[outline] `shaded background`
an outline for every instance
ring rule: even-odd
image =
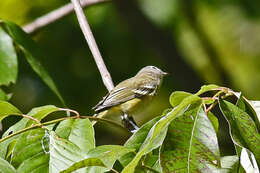
[[[142,116],[136,117],[138,124],[142,124],[153,117],[160,114],[164,109],[169,107],[168,98],[171,93],[176,90],[183,90],[189,92],[196,92],[202,84],[212,83],[228,87],[241,92],[248,98],[252,100],[260,100],[260,21],[259,0],[159,0],[147,0],[129,1],[116,0],[109,2],[89,7],[85,11],[98,45],[115,84],[136,74],[139,69],[147,65],[154,65],[170,73],[170,76],[166,77],[159,93],[153,104]],[[76,110],[82,115],[93,115],[92,108],[107,92],[79,26],[74,13],[51,24],[32,35],[33,39],[40,45],[46,54],[45,59],[39,59],[52,76],[69,108]],[[25,113],[34,107],[50,104],[62,106],[56,97],[32,70],[24,60],[23,55],[19,55],[19,76],[16,84],[6,89],[13,93],[11,102]],[[22,26],[47,13],[69,2],[69,1],[47,0],[0,0],[0,18],[12,21]],[[97,144],[122,144],[128,135],[116,129],[112,129],[104,124],[98,124],[96,130]],[[227,129],[220,115],[220,120],[222,128],[220,145],[225,147],[224,155],[233,152],[228,136],[222,136]]]

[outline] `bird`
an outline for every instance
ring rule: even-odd
[[[110,112],[110,114],[119,114],[121,117],[122,124],[129,130],[133,133],[139,129],[137,125],[132,116],[144,109],[155,95],[156,95],[159,88],[162,82],[163,77],[168,74],[160,69],[154,66],[144,66],[135,76],[121,82],[117,85],[106,95],[103,98],[97,105],[92,108],[96,113],[94,116],[101,118]],[[96,123],[94,122],[93,126]]]

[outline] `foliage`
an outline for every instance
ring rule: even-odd
[[[173,92],[169,99],[171,106],[160,115],[146,123],[126,141],[124,145],[106,145],[96,146],[95,139],[95,131],[90,120],[100,121],[102,120],[88,116],[82,116],[75,111],[50,105],[33,108],[29,113],[24,114],[8,101],[8,95],[0,89],[0,122],[13,115],[22,117],[22,119],[5,131],[0,141],[0,172],[14,173],[40,172],[107,172],[109,171],[126,173],[145,172],[246,172],[259,171],[260,163],[260,113],[259,109],[260,101],[250,101],[240,94],[228,88],[215,85],[207,85],[195,94],[181,91]],[[57,96],[63,102],[62,98],[56,86],[50,76],[36,58],[43,55],[40,49],[21,28],[10,22],[1,21],[0,34],[1,45],[0,50],[1,61],[0,72],[0,85],[8,85],[16,82],[18,69],[17,64],[16,51],[21,51],[32,68]],[[229,134],[236,149],[234,155],[223,156],[220,151],[218,135],[217,136],[219,124],[213,109],[219,109],[229,125]],[[62,118],[57,118],[58,111],[65,111]],[[74,112],[74,116],[68,116],[69,112]],[[49,119],[51,115],[55,115],[53,119]],[[121,164],[122,169],[115,164]],[[105,121],[114,125],[110,121]]]

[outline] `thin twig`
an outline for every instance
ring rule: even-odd
[[[64,120],[71,119],[75,119],[80,118],[84,119],[86,118],[98,121],[101,121],[112,124],[122,129],[123,129],[129,133],[130,133],[125,127],[111,120],[106,119],[102,118],[99,118],[91,116],[82,116],[76,117],[78,116],[73,116],[71,117],[65,117],[57,119],[43,123],[36,124],[31,126],[18,131],[1,139],[0,138],[0,143],[12,137],[20,134],[33,129],[38,128],[42,128],[48,125],[57,123]]]
[[[102,57],[95,40],[88,23],[85,15],[79,2],[79,0],[71,0],[72,4],[74,5],[74,9],[76,13],[81,29],[84,35],[87,42],[92,53],[99,70],[102,77],[103,82],[105,85],[108,91],[111,91],[114,87],[112,79],[105,65]]]
[[[48,25],[66,16],[72,12],[73,10],[73,4],[69,3],[69,4],[63,6],[45,15],[38,18],[32,22],[28,24],[23,27],[23,30],[28,33],[32,33],[43,27]],[[81,0],[82,7],[86,7],[97,4],[105,2],[107,2],[110,0]]]

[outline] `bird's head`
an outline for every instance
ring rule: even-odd
[[[154,66],[145,66],[147,67],[143,67],[137,74],[137,75],[144,74],[149,74],[154,75],[160,77],[162,77],[168,74],[168,73],[165,72],[158,68]]]

